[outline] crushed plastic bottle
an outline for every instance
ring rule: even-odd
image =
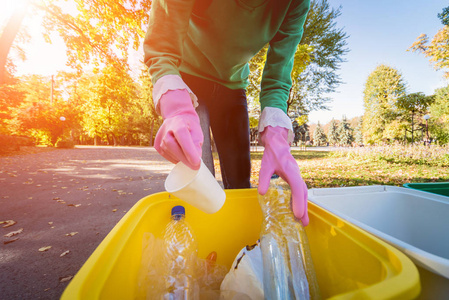
[[[228,268],[224,266],[217,263],[217,252],[213,251],[204,259],[198,259],[198,268],[197,273],[201,292],[208,290],[219,290],[221,283],[228,272]]]
[[[264,297],[269,300],[280,299],[320,299],[320,295],[306,234],[300,221],[296,220],[291,208],[291,192],[288,184],[274,174],[270,183],[270,187],[268,191],[265,195],[259,195],[259,202],[263,212],[264,218],[261,229],[261,240],[260,244],[261,248],[264,272],[263,278],[264,290]]]
[[[192,231],[185,219],[185,210],[183,206],[174,206],[172,212],[171,220],[166,227],[164,234],[165,256],[164,258],[166,267],[164,272],[165,288],[165,292],[162,299],[179,299],[184,300],[199,299],[199,286],[197,280],[196,269],[198,248]]]

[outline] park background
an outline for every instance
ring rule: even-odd
[[[148,22],[151,1],[127,0],[110,1],[102,0],[0,0],[0,67],[6,66],[0,70],[0,219],[3,243],[0,253],[0,288],[3,297],[10,299],[58,299],[67,284],[111,229],[140,198],[164,190],[163,183],[172,166],[150,146],[162,121],[153,108],[151,82],[143,62],[142,42]],[[293,152],[308,188],[354,186],[380,184],[401,186],[405,183],[449,181],[449,88],[447,80],[449,28],[447,1],[398,1],[312,0],[312,8],[306,23],[304,37],[298,49],[292,75],[294,84],[289,99],[289,112],[295,132]],[[254,134],[259,113],[258,89],[266,48],[252,59],[248,99],[252,129]],[[257,144],[257,133],[253,135],[251,184],[257,186],[263,148]],[[216,175],[220,176],[218,158],[215,153]],[[20,232],[10,236],[11,231]]]
[[[399,142],[410,143],[427,139],[443,144],[448,142],[447,105],[448,83],[445,76],[447,69],[447,9],[443,1],[433,1],[429,4],[403,1],[367,3],[340,0],[336,1],[312,1],[312,7],[305,25],[304,36],[298,48],[293,73],[293,87],[289,98],[288,111],[296,132],[296,144],[302,141],[317,145],[328,143],[333,145],[372,144]],[[120,1],[113,4],[107,1],[15,1],[5,0],[0,15],[2,34],[2,57],[6,57],[6,67],[2,74],[0,134],[31,137],[31,142],[40,145],[55,146],[58,141],[66,146],[73,144],[150,145],[162,120],[153,110],[151,82],[143,62],[142,42],[148,22],[151,1]],[[263,48],[251,61],[248,96],[252,128],[256,128],[260,111],[258,99],[259,85],[267,48]],[[334,132],[339,124],[342,129],[341,138]],[[325,128],[315,133],[318,124]]]

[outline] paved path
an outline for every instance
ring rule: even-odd
[[[68,282],[63,279],[74,275],[113,227],[137,201],[147,195],[163,191],[163,183],[172,165],[161,158],[153,148],[135,147],[96,147],[83,146],[72,149],[62,149],[34,154],[0,157],[0,221],[13,220],[18,223],[7,228],[0,227],[1,238],[0,247],[0,299],[59,299]],[[11,237],[5,237],[4,235],[23,228],[23,232]],[[51,246],[49,250],[40,253],[39,248]],[[59,256],[68,250],[68,255]]]

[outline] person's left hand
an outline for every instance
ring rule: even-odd
[[[300,170],[296,161],[290,153],[290,146],[288,142],[288,129],[281,127],[277,127],[267,126],[261,134],[261,141],[265,148],[260,169],[258,191],[262,196],[268,191],[271,177],[275,173],[290,185],[292,196],[292,207],[295,217],[302,221],[303,226],[308,225],[309,219],[307,209],[307,200],[308,192],[307,187],[300,174]]]

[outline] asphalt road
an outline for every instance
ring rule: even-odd
[[[164,180],[173,165],[162,158],[153,148],[141,147],[93,147],[85,146],[72,149],[59,149],[47,152],[5,157],[0,157],[0,221],[12,220],[17,223],[7,228],[0,224],[1,239],[0,248],[0,299],[59,299],[67,284],[113,227],[138,200],[150,194],[163,191]],[[39,248],[50,246],[48,250],[39,252]],[[12,232],[20,232],[10,237],[6,236]]]

